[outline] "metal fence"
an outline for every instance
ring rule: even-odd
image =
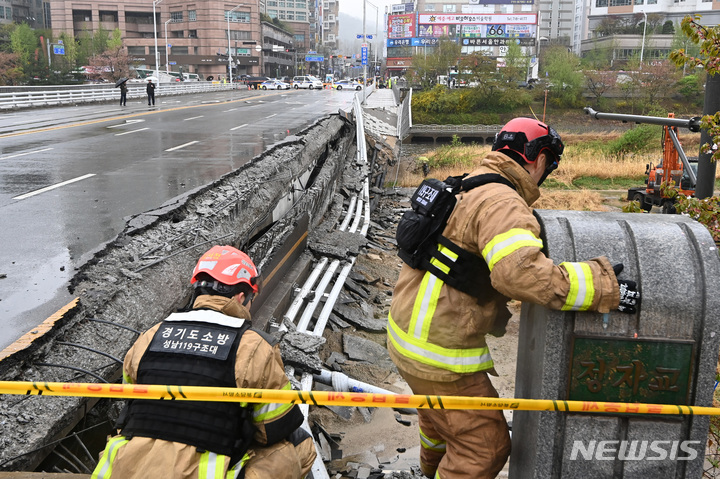
[[[91,102],[119,101],[120,95],[120,90],[112,85],[103,84],[99,85],[73,85],[0,87],[0,110],[34,107],[67,105]],[[212,82],[178,82],[169,84],[161,83],[156,86],[155,96],[168,96],[247,88],[245,84]],[[142,83],[128,83],[128,91],[127,98],[144,98],[146,94],[146,85]]]

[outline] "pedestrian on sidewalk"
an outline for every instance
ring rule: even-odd
[[[492,149],[480,165],[463,183],[469,188],[455,196],[457,202],[439,236],[423,252],[417,270],[404,263],[394,290],[388,322],[388,349],[391,357],[414,394],[483,397],[499,397],[487,374],[497,376],[485,338],[487,334],[503,336],[510,314],[506,305],[510,298],[560,310],[635,313],[641,296],[634,282],[616,280],[623,265],[612,265],[605,256],[581,262],[567,262],[557,265],[543,253],[540,226],[530,207],[540,196],[539,186],[557,167],[564,149],[560,136],[546,124],[530,118],[517,118],[507,123],[496,137]],[[510,454],[511,442],[503,412],[499,410],[466,410],[418,409],[421,448],[419,461],[425,476],[446,479],[471,479],[494,478],[503,468]],[[481,186],[470,187],[470,180]]]
[[[291,404],[147,400],[130,400],[118,421],[119,435],[110,437],[91,479],[137,479],[154,478],[195,479],[199,478],[300,479],[308,474],[316,456],[313,438],[300,427],[304,419],[298,406]],[[277,343],[268,334],[251,328],[249,308],[260,287],[260,274],[251,259],[244,253],[230,246],[214,246],[199,259],[191,279],[194,290],[188,311],[174,313],[141,335],[124,357],[123,378],[125,383],[291,390]]]
[[[120,99],[120,106],[126,106],[127,95],[128,89],[125,81],[120,86],[120,90],[121,94]]]
[[[148,77],[146,90],[148,99],[148,106],[153,105],[154,107],[155,103],[155,89],[156,87],[151,78],[149,78]]]

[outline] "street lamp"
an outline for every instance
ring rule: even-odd
[[[647,15],[645,11],[643,11],[644,19],[643,35],[642,40],[641,53],[640,58],[640,62],[642,65],[643,59],[644,49],[645,39],[647,20]]]
[[[165,43],[166,63],[166,74],[169,75],[169,49],[168,42],[167,27],[168,23],[173,19],[168,19],[165,23]]]
[[[231,54],[230,25],[230,17],[232,13],[240,7],[245,6],[249,6],[245,4],[239,4],[228,12],[227,17],[227,24],[228,46],[228,76],[230,84],[233,80],[232,71],[232,59]]]
[[[154,34],[155,56],[155,73],[159,76],[159,61],[158,54],[157,37],[157,33],[156,24],[157,26],[156,17],[156,5],[160,3],[163,0],[153,0],[153,20]],[[159,82],[159,77],[158,79]]]

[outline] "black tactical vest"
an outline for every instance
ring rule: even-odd
[[[176,313],[161,324],[139,364],[137,384],[225,387],[236,387],[234,371],[237,349],[243,334],[251,325],[245,320],[241,327],[231,327],[210,322],[214,318],[227,321],[231,317],[213,311],[195,310],[185,313]],[[249,442],[251,433],[245,418],[247,409],[234,402],[218,402],[159,400],[134,400],[129,403],[127,423],[122,430],[122,435],[148,437],[196,446],[200,450],[236,457]],[[170,318],[183,318],[179,322]]]

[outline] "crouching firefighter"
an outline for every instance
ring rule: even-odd
[[[312,437],[299,427],[304,419],[297,405],[285,404],[186,401],[130,400],[118,423],[120,434],[109,439],[91,478],[184,478],[191,479],[266,478],[301,479],[309,472],[316,455]],[[124,360],[123,375],[125,383],[291,390],[278,347],[269,335],[251,328],[249,308],[254,296],[259,292],[260,276],[252,260],[244,253],[230,246],[214,246],[201,257],[194,270],[191,281],[194,291],[188,311],[175,313],[140,336],[128,352]]]
[[[414,394],[486,397],[499,397],[487,375],[497,375],[486,341],[486,334],[502,335],[511,315],[506,306],[510,298],[559,310],[608,312],[614,308],[634,314],[641,298],[635,282],[616,280],[622,265],[612,266],[605,256],[580,262],[565,262],[557,265],[543,253],[540,226],[530,207],[540,195],[539,185],[557,167],[564,149],[563,141],[553,128],[531,118],[516,118],[507,123],[496,137],[492,149],[477,169],[468,176],[448,178],[445,182],[426,179],[411,198],[412,210],[407,211],[398,225],[396,237],[404,264],[395,287],[388,322],[388,349],[391,357]],[[498,410],[449,410],[419,408],[420,458],[422,472],[428,477],[444,479],[475,479],[497,477],[510,453],[510,439],[503,413]]]

